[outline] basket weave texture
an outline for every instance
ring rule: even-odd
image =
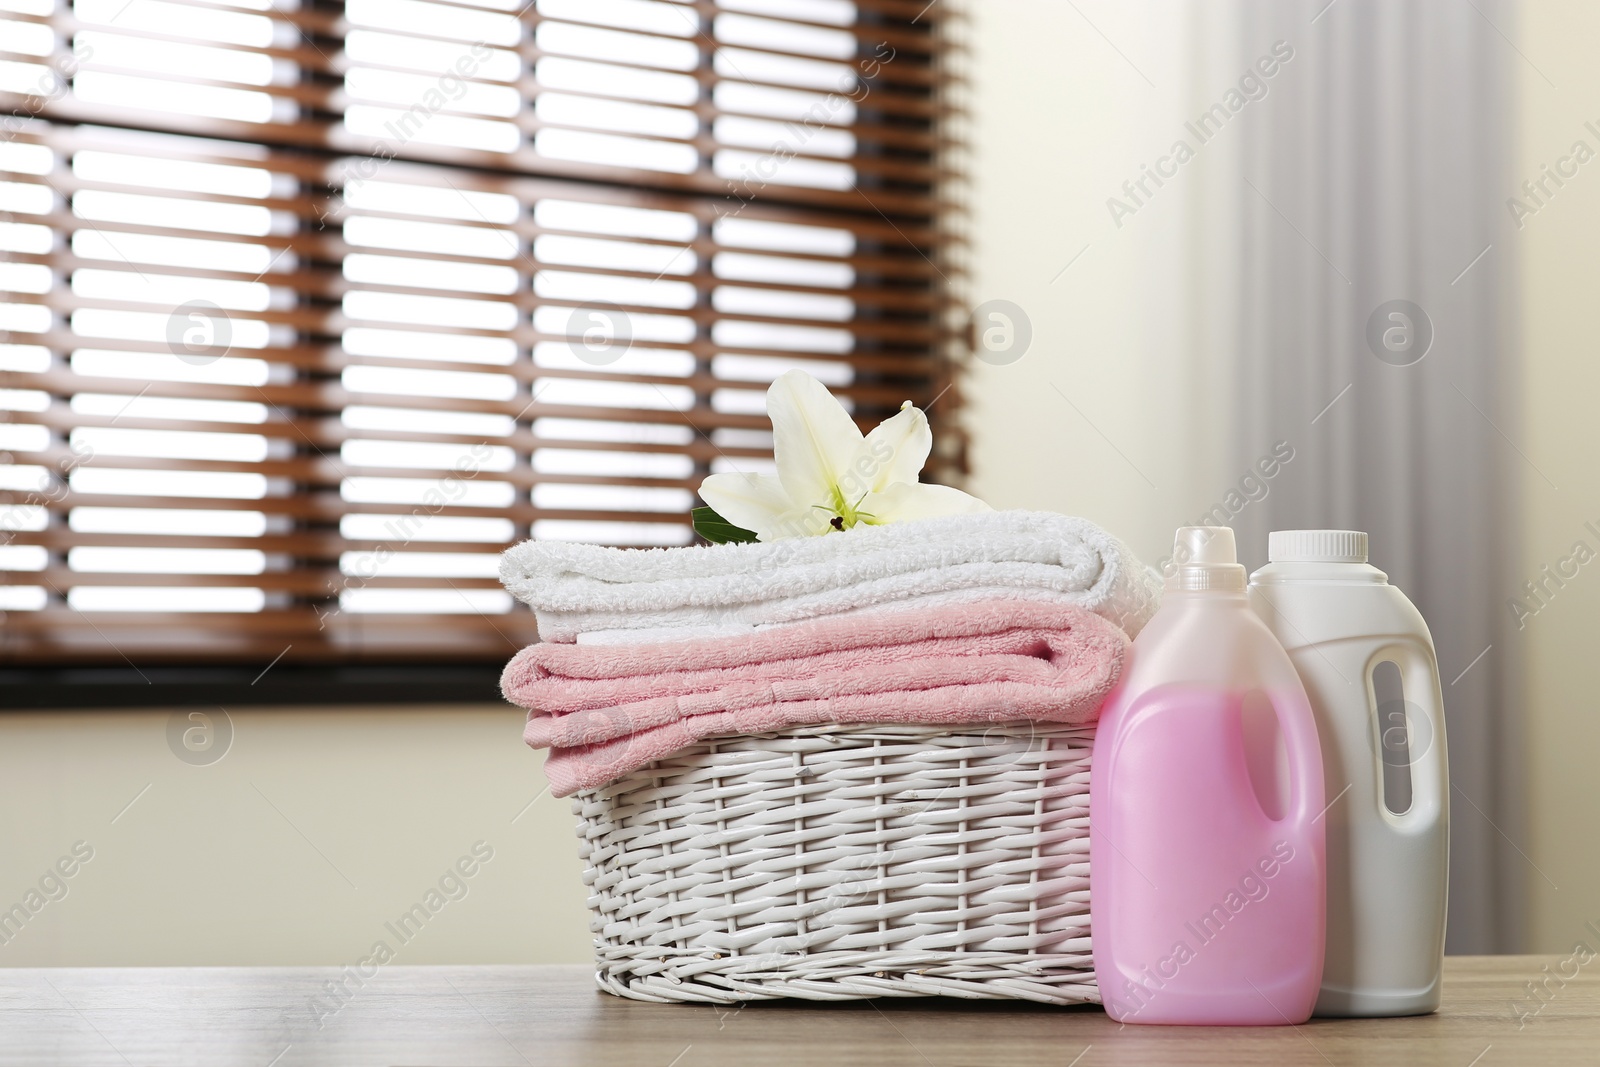
[[[602,989],[641,1000],[728,1003],[784,997],[824,1000],[930,995],[1021,999],[1055,1004],[1098,1003],[1089,933],[1089,770],[1094,728],[1016,723],[990,726],[826,726],[706,741],[574,798]]]

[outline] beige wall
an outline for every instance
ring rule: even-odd
[[[0,949],[0,966],[122,964],[354,964],[385,939],[401,963],[582,962],[590,958],[584,896],[569,803],[545,795],[540,759],[520,742],[522,714],[510,707],[462,706],[395,709],[250,709],[233,711],[234,737],[226,756],[208,767],[185,764],[167,746],[168,711],[0,713],[0,907],[10,908],[81,840],[94,852],[65,882],[67,894],[49,903]],[[425,895],[480,840],[493,857],[432,901]],[[384,926],[419,902],[439,909],[405,945]]]
[[[79,839],[96,851],[55,901],[0,950],[0,964],[353,963],[457,860],[483,839],[495,856],[397,957],[408,962],[583,961],[590,950],[568,805],[544,796],[511,821],[543,787],[539,758],[521,746],[515,709],[474,708],[237,710],[231,752],[213,767],[186,766],[167,749],[164,711],[0,713],[0,905],[15,902]],[[1109,226],[1102,204],[1184,113],[1183,85],[1215,81],[1165,73],[1154,93],[1064,4],[973,5],[975,300],[1010,299],[1032,319],[1033,348],[1015,365],[978,368],[968,391],[977,438],[974,489],[998,506],[1040,506],[1088,516],[1129,537],[1143,556],[1159,558],[1169,530],[1201,510],[1230,483],[1216,417],[1200,422],[1194,411],[1226,411],[1226,400],[1206,393],[1207,349],[1188,322],[1148,315],[1154,291],[1178,292],[1177,272],[1208,270],[1162,215],[1222,176],[1195,169],[1192,190],[1153,204],[1119,231]],[[1561,489],[1532,478],[1522,521],[1527,578],[1568,553],[1590,519],[1600,528],[1600,466],[1592,430],[1600,384],[1590,311],[1600,280],[1592,239],[1600,229],[1600,159],[1507,242],[1524,269],[1525,452]],[[1600,658],[1592,654],[1600,584],[1597,561],[1527,624],[1530,836],[1522,845],[1544,876],[1531,872],[1530,949],[1568,949],[1585,919],[1600,919],[1600,811],[1590,788],[1600,739]],[[1600,8],[1568,0],[1523,7],[1518,45],[1562,86],[1554,91],[1525,65],[1521,173],[1533,175],[1580,137],[1600,148],[1582,121],[1600,118],[1600,70],[1588,58],[1600,35]],[[1180,72],[1179,36],[1196,28],[1140,21],[1135,8],[1103,7],[1095,19],[1142,66]],[[1050,281],[1088,243],[1088,252],[1054,282]]]
[[[167,711],[0,713],[0,907],[18,901],[77,840],[93,846],[95,856],[67,882],[68,896],[49,904],[0,953],[0,965],[354,963],[389,934],[383,925],[411,906],[479,839],[491,843],[496,855],[396,958],[415,963],[587,960],[590,946],[572,820],[566,802],[542,797],[514,825],[510,820],[544,787],[540,758],[521,745],[517,710],[482,706],[392,709],[346,708],[236,710],[234,746],[215,766],[186,766],[166,746]],[[1223,444],[1193,418],[1196,402],[1200,363],[1143,356],[1149,351],[1198,351],[1177,320],[1154,321],[1144,312],[1153,286],[1176,286],[1176,273],[1194,266],[1172,237],[1177,195],[1119,232],[1110,228],[1103,202],[1183,115],[1187,101],[1141,92],[1143,84],[1065,4],[1032,3],[976,6],[974,26],[976,297],[1008,299],[1026,308],[1036,332],[1031,350],[1014,366],[980,368],[969,391],[978,438],[976,488],[998,506],[1034,506],[1086,515],[1132,537],[1139,552],[1158,559],[1171,529],[1209,504],[1231,481],[1215,460]],[[1118,39],[1144,39],[1137,61],[1174,70],[1178,26],[1146,26],[1110,8],[1096,18]],[[1050,282],[1086,242],[1092,246],[1066,274]],[[110,820],[148,784],[150,788],[113,824]]]
[[[1600,553],[1600,539],[1583,524],[1600,525],[1600,438],[1594,434],[1600,393],[1600,363],[1595,356],[1595,312],[1600,273],[1594,245],[1600,230],[1600,160],[1593,160],[1517,230],[1507,214],[1507,245],[1522,263],[1524,453],[1560,489],[1553,489],[1536,473],[1527,470],[1522,579],[1539,579],[1541,567],[1571,556],[1579,540]],[[1524,707],[1527,734],[1530,838],[1524,847],[1537,870],[1526,871],[1530,902],[1529,949],[1568,952],[1578,938],[1592,939],[1582,926],[1600,916],[1600,800],[1594,786],[1600,743],[1600,658],[1594,654],[1600,616],[1600,562],[1586,564],[1521,630],[1528,679]],[[1586,120],[1600,126],[1600,69],[1592,59],[1600,37],[1600,7],[1582,0],[1521,4],[1520,48],[1560,89],[1553,88],[1525,63],[1520,64],[1523,121],[1516,172],[1519,180],[1539,177],[1541,163],[1553,167],[1578,139],[1600,153],[1600,138],[1583,126]]]
[[[1173,268],[1204,275],[1203,251],[1182,245],[1171,216],[1183,203],[1165,194],[1118,231],[1107,226],[1101,205],[1182,112],[1183,87],[1215,81],[1183,72],[1179,36],[1208,29],[1139,18],[1143,5],[1092,7],[1096,24],[1172,91],[1150,90],[1068,6],[1031,2],[975,6],[975,301],[1004,297],[1022,306],[1032,319],[1035,346],[1015,365],[976,368],[970,412],[983,431],[976,441],[974,490],[998,506],[1038,506],[1086,515],[1127,537],[1147,559],[1161,556],[1167,531],[1205,508],[1205,496],[1227,485],[1219,417],[1197,420],[1193,411],[1226,411],[1227,399],[1206,394],[1203,378],[1210,359],[1203,318],[1150,314],[1150,307],[1182,305]],[[1518,446],[1560,490],[1526,467],[1524,505],[1512,515],[1523,549],[1522,579],[1571,555],[1578,539],[1599,554],[1600,504],[1600,439],[1594,432],[1600,388],[1593,310],[1600,287],[1600,162],[1597,157],[1518,230],[1508,214],[1498,251],[1520,267],[1522,418]],[[1528,684],[1518,714],[1526,723],[1527,828],[1514,841],[1532,861],[1520,871],[1528,887],[1527,951],[1569,951],[1588,920],[1600,920],[1600,802],[1592,789],[1600,754],[1600,658],[1593,653],[1600,610],[1599,558],[1551,598],[1520,634]],[[1518,60],[1518,178],[1536,178],[1581,139],[1600,153],[1600,138],[1582,124],[1600,122],[1600,69],[1591,58],[1600,38],[1600,8],[1586,0],[1518,4],[1513,37],[1529,61]],[[1220,160],[1205,158],[1192,163],[1178,195],[1200,195]],[[1091,249],[1055,283],[1049,281],[1087,242]],[[1083,418],[1086,414],[1128,458],[1121,458]],[[1050,387],[1066,390],[1084,414],[1072,411]]]
[[[1175,5],[1097,5],[1094,23],[1128,52],[1126,61],[1067,4],[1013,0],[1005,4],[971,4],[973,85],[972,158],[973,304],[1001,298],[1022,307],[1032,324],[1033,342],[1021,359],[1006,365],[975,364],[967,390],[968,424],[975,429],[971,489],[997,507],[1034,507],[1085,516],[1126,537],[1139,554],[1152,562],[1168,554],[1172,531],[1220,499],[1242,472],[1225,470],[1229,398],[1218,391],[1228,375],[1208,373],[1227,356],[1213,340],[1224,331],[1194,307],[1194,273],[1221,278],[1207,258],[1228,254],[1229,240],[1197,240],[1183,209],[1218,181],[1238,181],[1224,152],[1195,160],[1152,202],[1117,228],[1104,205],[1144,162],[1162,153],[1204,90],[1229,79],[1192,73],[1186,34],[1218,31],[1189,21]],[[1145,84],[1139,70],[1154,72],[1157,88]]]

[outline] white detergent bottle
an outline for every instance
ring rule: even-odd
[[[1328,872],[1325,964],[1315,1014],[1338,1016],[1393,1016],[1429,1013],[1439,1006],[1447,898],[1449,788],[1443,703],[1434,647],[1426,623],[1412,603],[1367,561],[1367,534],[1353,531],[1307,530],[1270,533],[1268,565],[1251,575],[1248,593],[1251,606],[1287,650],[1309,696],[1318,726],[1329,806],[1324,816]]]

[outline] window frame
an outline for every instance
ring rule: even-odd
[[[299,220],[281,244],[324,274],[325,288],[296,289],[298,303],[284,317],[295,329],[294,346],[325,349],[321,362],[307,358],[294,382],[332,395],[342,368],[353,365],[339,341],[340,298],[351,286],[337,284],[323,249],[355,213],[342,188],[352,163],[381,159],[385,178],[511,194],[522,206],[517,222],[519,331],[544,299],[534,293],[533,208],[541,197],[574,196],[590,202],[687,210],[699,223],[692,246],[703,264],[717,253],[712,228],[724,217],[847,227],[856,236],[855,281],[840,291],[858,302],[847,331],[872,345],[843,356],[856,379],[838,391],[855,401],[857,420],[869,426],[909,399],[928,409],[939,445],[925,478],[957,481],[966,471],[966,442],[955,416],[961,399],[956,376],[972,341],[966,324],[953,321],[962,270],[953,177],[949,49],[949,5],[924,5],[918,0],[856,0],[858,97],[853,93],[856,185],[844,190],[733,181],[717,175],[709,162],[720,146],[714,136],[717,44],[703,31],[696,65],[699,169],[681,174],[555,159],[535,153],[531,139],[547,124],[535,114],[537,96],[538,26],[546,20],[535,2],[521,13],[520,148],[502,155],[408,141],[393,149],[378,139],[353,135],[341,124],[346,16],[338,0],[309,0],[292,12],[272,11],[299,34],[293,42],[253,50],[300,67],[296,79],[270,91],[290,95],[312,119],[258,123],[167,115],[142,119],[59,92],[25,97],[0,91],[7,137],[54,145],[57,153],[81,150],[85,129],[99,126],[262,145],[274,172],[292,173],[302,186],[281,205]],[[377,638],[386,621],[370,614],[351,622],[336,598],[352,586],[346,573],[331,600],[299,586],[288,598],[308,616],[279,636],[206,646],[206,615],[187,613],[190,642],[141,643],[140,627],[161,621],[152,615],[123,618],[72,609],[55,612],[91,650],[64,648],[45,624],[42,638],[18,639],[28,613],[6,612],[0,667],[16,673],[14,693],[37,693],[96,671],[188,671],[162,703],[209,685],[252,701],[258,690],[239,679],[271,660],[282,691],[350,689],[340,681],[378,663],[432,669],[438,682],[395,688],[386,700],[447,691],[474,670],[502,663],[533,634],[531,617],[518,605],[510,615],[433,615],[433,626],[463,630],[456,649],[433,648],[429,636]],[[680,415],[636,409],[583,409],[593,417],[694,427],[690,481],[697,485],[719,456],[759,458],[763,450],[718,447],[711,429],[763,429],[764,415],[718,413],[705,405],[721,379],[706,376],[719,349],[710,327],[731,317],[710,305],[716,279],[702,266],[696,272],[695,407]],[[572,416],[571,407],[540,404],[531,384],[541,376],[575,380],[625,380],[583,371],[553,371],[530,364],[532,340],[517,339],[518,404],[515,440],[523,512],[532,486],[560,481],[529,469],[535,418]],[[326,404],[301,409],[285,400],[286,421],[305,441],[292,443],[290,471],[313,471],[331,460],[305,430],[331,410]],[[78,31],[93,30],[61,2],[51,15],[3,17],[46,24],[58,33],[57,71],[77,73],[69,43]],[[339,540],[338,510],[306,506],[292,531]],[[71,186],[49,222],[52,228],[93,228],[72,220]],[[708,25],[725,10],[710,0],[679,4]],[[45,339],[57,362],[66,358],[75,339],[68,328]],[[307,549],[283,549],[295,558],[285,573],[313,574]],[[288,503],[311,501],[325,482],[297,482]],[[46,264],[67,264],[55,280],[59,287],[82,262],[52,251]],[[68,536],[48,544],[53,559],[84,538]],[[355,637],[340,646],[324,634],[346,624]],[[17,372],[0,370],[0,388],[16,387]],[[64,492],[70,465],[56,471],[55,483]],[[52,292],[39,302],[71,312]],[[7,490],[0,503],[21,503],[26,495]],[[198,193],[195,198],[225,203],[239,199]],[[6,581],[26,582],[27,572],[12,571]]]

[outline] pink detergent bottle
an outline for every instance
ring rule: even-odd
[[[1324,783],[1315,720],[1304,689],[1284,649],[1248,606],[1245,569],[1237,564],[1233,532],[1225,527],[1184,527],[1177,532],[1174,564],[1160,609],[1132,646],[1130,662],[1100,717],[1091,778],[1091,925],[1097,980],[1106,1011],[1117,1021],[1136,1023],[1250,1025],[1302,1023],[1310,1017],[1318,995],[1324,959],[1325,918]]]

